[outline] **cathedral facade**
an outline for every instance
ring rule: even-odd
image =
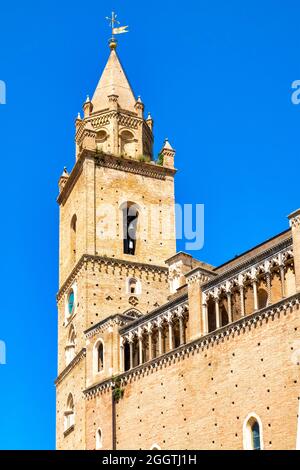
[[[83,106],[83,116],[76,119],[76,162],[70,174],[65,169],[59,180],[60,236],[58,310],[58,361],[56,427],[58,449],[213,449],[300,449],[299,412],[300,382],[299,372],[300,356],[300,210],[289,215],[289,229],[216,268],[176,249],[174,195],[175,152],[168,140],[164,142],[158,160],[153,160],[153,118],[144,116],[144,104],[134,94],[116,52],[116,41],[110,41],[110,55],[92,99],[87,98]],[[148,207],[154,208],[152,217],[144,217]]]

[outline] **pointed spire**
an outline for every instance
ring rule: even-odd
[[[163,150],[164,149],[174,151],[174,150],[171,145],[167,137],[164,142]]]
[[[163,159],[163,166],[170,168],[174,168],[174,162],[175,150],[174,150],[169,142],[168,138],[166,138],[162,149],[160,153],[162,155]]]
[[[151,112],[148,112],[148,116],[146,120],[146,122],[151,131],[153,131],[153,128],[154,122],[150,113]]]
[[[111,41],[110,46],[111,52],[92,99],[93,109],[94,112],[101,111],[109,107],[109,101],[108,97],[112,95],[117,95],[120,108],[130,111],[135,112],[135,107],[136,101],[135,97],[124,70],[121,64],[116,51],[116,42]]]

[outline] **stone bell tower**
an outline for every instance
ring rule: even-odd
[[[84,390],[95,383],[106,380],[122,371],[124,366],[120,358],[120,348],[119,327],[137,316],[143,315],[166,302],[169,294],[168,269],[164,261],[175,254],[174,189],[174,151],[167,140],[164,145],[157,161],[153,157],[153,120],[151,116],[144,118],[144,106],[140,97],[136,99],[116,52],[117,43],[113,39],[110,43],[110,54],[106,65],[91,100],[87,98],[83,106],[83,117],[79,114],[76,120],[76,153],[75,164],[70,174],[65,168],[59,182],[60,235],[58,311],[58,360],[57,397],[57,448],[85,448],[86,437]]]

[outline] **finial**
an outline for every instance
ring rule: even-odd
[[[63,172],[61,176],[64,177],[68,177],[69,175],[69,174],[66,167],[64,167]]]
[[[152,120],[152,117],[149,111],[148,114],[147,120]]]
[[[87,95],[85,103],[86,101],[86,103],[90,102],[90,98],[89,95]]]
[[[78,113],[77,118],[77,120],[81,120],[81,116],[79,111]]]
[[[106,18],[109,22],[109,26],[111,27],[112,31],[112,36],[109,42],[109,46],[111,50],[112,50],[116,49],[117,45],[117,41],[115,39],[114,35],[119,34],[126,33],[129,31],[125,28],[129,28],[126,26],[115,27],[115,25],[119,25],[120,23],[117,19],[116,20],[117,16],[114,11],[113,13],[112,11],[111,17],[106,17]]]
[[[142,103],[141,97],[139,94],[138,97],[137,102]]]

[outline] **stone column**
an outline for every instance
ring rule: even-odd
[[[149,328],[148,331],[148,340],[149,356],[149,360],[152,360],[153,358],[152,340],[152,329]]]
[[[124,366],[124,340],[122,336],[120,339],[120,372],[124,372],[125,367]]]
[[[300,292],[300,209],[299,209],[292,213],[288,216],[290,223],[292,235],[293,247],[294,262],[295,276],[295,280],[296,292]]]
[[[245,301],[244,290],[244,286],[242,285],[240,285],[240,294],[241,310],[241,315],[242,317],[245,316]]]
[[[160,357],[163,353],[162,346],[162,325],[159,325],[158,328],[158,334],[159,350],[159,355]]]
[[[139,365],[143,363],[143,341],[142,332],[139,332],[138,338],[139,352]]]
[[[220,328],[221,324],[220,317],[220,313],[219,298],[217,298],[219,297],[215,298],[215,307],[216,323],[216,329]]]
[[[204,335],[208,334],[209,330],[208,325],[208,315],[207,304],[206,302],[202,304],[202,315],[203,333]]]
[[[179,320],[179,325],[180,341],[180,345],[183,345],[184,343],[184,328],[183,315],[182,313],[178,316]]]
[[[283,299],[285,296],[285,268],[283,263],[279,268],[280,270],[281,289],[281,294]]]
[[[172,350],[173,348],[173,328],[172,319],[170,319],[168,320],[169,334],[169,350]]]
[[[129,340],[130,356],[130,369],[134,368],[133,367],[133,340]]]
[[[266,278],[267,290],[268,296],[267,305],[270,305],[272,303],[271,292],[271,274],[270,272],[266,272]]]
[[[228,318],[230,324],[233,321],[232,316],[232,296],[231,291],[227,291],[227,297],[228,313]]]
[[[256,279],[252,279],[252,283],[254,299],[254,311],[258,310],[258,296],[257,283],[257,279],[255,278]]]

